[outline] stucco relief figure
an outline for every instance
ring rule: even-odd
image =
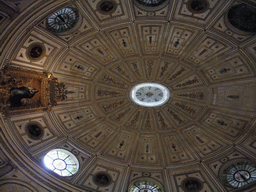
[[[26,104],[26,99],[33,98],[36,93],[39,91],[35,89],[36,88],[21,86],[23,87],[14,87],[10,89],[10,93],[9,100],[12,108],[13,107],[18,107]]]

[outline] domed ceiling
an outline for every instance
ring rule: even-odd
[[[0,166],[13,166],[0,183],[4,190],[9,180],[19,186],[19,182],[30,183],[27,190],[36,191],[97,191],[120,192],[128,191],[129,184],[137,178],[147,178],[163,185],[163,191],[198,191],[211,192],[240,190],[221,177],[224,168],[231,162],[256,162],[255,102],[256,22],[255,5],[250,1],[218,0],[181,0],[159,1],[80,0],[44,1],[6,0],[0,2],[1,44],[0,43],[1,68],[12,66],[39,73],[47,72],[65,84],[67,98],[60,102],[49,111],[39,110],[35,112],[9,115],[1,114],[0,150]],[[73,153],[79,161],[79,170],[72,176],[62,177],[48,170],[43,164],[43,158],[51,150],[58,148],[64,149]],[[160,101],[164,92],[157,88],[156,84],[164,86],[169,94],[166,102],[157,106],[142,106],[134,102],[133,98],[149,104]],[[137,90],[132,93],[133,88],[144,83],[156,83]],[[34,133],[31,124],[39,126],[40,134]],[[246,182],[246,175],[240,179],[235,179],[236,182]],[[106,183],[98,181],[105,175],[108,179],[103,179]],[[189,188],[189,183],[195,184],[194,188]],[[147,192],[154,190],[142,188]]]

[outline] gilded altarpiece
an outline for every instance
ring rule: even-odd
[[[57,79],[53,77],[50,73],[44,72],[39,72],[13,67],[6,67],[0,74],[0,111],[7,115],[12,115],[24,113],[32,112],[40,110],[50,111],[52,107],[56,105],[58,101],[66,99],[66,92],[64,83],[59,83]]]

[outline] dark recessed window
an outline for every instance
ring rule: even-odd
[[[244,4],[239,4],[232,7],[230,9],[228,12],[228,19],[231,24],[236,28],[242,31],[247,32],[256,32],[256,9],[255,7],[242,3]]]
[[[198,192],[202,189],[203,185],[201,181],[199,179],[190,177],[190,178],[185,179],[182,183],[182,187],[184,191],[189,192]]]
[[[93,177],[93,182],[97,185],[102,187],[106,187],[106,186],[110,185],[110,184],[112,180],[111,176],[109,174],[102,172],[98,173]]]
[[[204,12],[209,8],[209,4],[207,0],[189,0],[187,4],[187,7],[189,11],[196,14],[200,14]]]
[[[115,12],[117,8],[117,3],[115,1],[111,0],[103,0],[99,2],[98,1],[97,8],[97,9],[100,13],[105,14],[111,14]]]
[[[32,48],[29,54],[30,54],[30,57],[35,58],[37,58],[41,56],[43,51],[42,47],[38,46],[36,46]]]
[[[39,123],[35,122],[30,122],[30,123],[26,125],[26,131],[29,137],[31,137],[33,139],[39,139],[43,136],[43,132],[44,132],[42,127]]]
[[[113,10],[114,6],[114,3],[110,1],[104,1],[106,2],[102,2],[100,5],[100,9],[105,12],[109,12],[109,11]]]
[[[79,16],[77,9],[69,7],[65,8],[64,8],[56,12],[49,17],[48,16],[47,23],[47,28],[53,32],[59,33],[67,31],[73,28],[76,24],[78,22]]]
[[[45,54],[45,48],[43,44],[39,43],[35,43],[31,45],[28,48],[28,54],[27,52],[28,57],[32,60],[38,60],[42,59],[42,58]]]

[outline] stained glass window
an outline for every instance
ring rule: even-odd
[[[74,174],[78,171],[79,165],[79,163],[76,157],[70,152],[66,150],[62,149],[54,149],[46,154],[44,158],[44,162],[45,166],[56,173],[61,176],[70,176]]]
[[[170,94],[168,89],[164,86],[160,84],[154,83],[142,83],[135,86],[131,89],[130,96],[131,98],[136,104],[147,107],[153,107],[160,106],[167,102],[169,98]]]
[[[47,28],[53,32],[54,32],[58,33],[67,31],[71,29],[75,26],[78,21],[79,17],[79,15],[76,9],[75,8],[67,7],[56,12],[49,17],[48,16],[47,23]]]

